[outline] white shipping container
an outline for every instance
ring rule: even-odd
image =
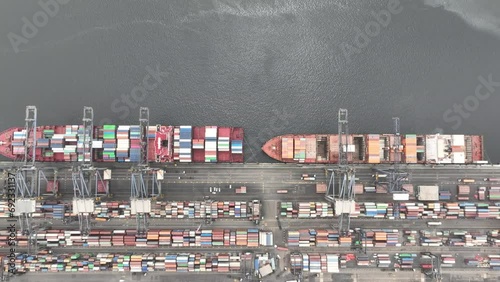
[[[92,148],[102,148],[103,146],[103,141],[96,141],[98,140],[92,142]]]
[[[408,201],[409,199],[409,194],[407,193],[393,193],[393,200],[400,201]]]

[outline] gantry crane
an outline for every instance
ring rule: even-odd
[[[93,124],[93,109],[90,107],[84,107],[82,120],[83,124],[79,131],[79,139],[83,140],[80,144],[82,149],[79,153],[78,162],[72,167],[72,178],[74,194],[73,202],[73,213],[78,215],[80,231],[82,235],[89,235],[91,228],[90,219],[95,207],[95,201],[91,194],[94,187],[96,198],[100,193],[109,194],[107,179],[110,178],[110,170],[104,178],[100,173],[107,170],[104,168],[94,168],[92,158],[93,158],[92,143],[94,127]],[[99,191],[100,186],[105,191]]]
[[[393,117],[394,131],[394,142],[392,146],[389,150],[394,152],[394,158],[393,167],[389,169],[375,169],[376,173],[387,174],[387,180],[382,182],[378,182],[378,184],[384,185],[389,193],[398,193],[402,192],[402,184],[408,180],[409,173],[405,172],[400,169],[401,155],[400,149],[401,145],[400,124],[399,117]]]
[[[137,234],[144,235],[148,229],[148,221],[147,216],[151,211],[151,198],[149,197],[156,195],[155,188],[157,188],[160,193],[160,176],[159,169],[150,168],[148,161],[148,152],[149,154],[148,141],[149,115],[149,108],[145,107],[141,107],[139,116],[140,128],[140,142],[141,146],[140,157],[136,165],[131,170],[131,214],[136,216],[137,230]],[[151,178],[151,193],[149,193],[149,181]]]
[[[297,281],[303,281],[304,277],[303,272],[303,254],[297,251],[290,253],[290,258],[294,257],[296,261],[292,262],[293,264],[290,269],[291,274],[295,276],[297,279]],[[297,263],[296,259],[298,257],[300,258],[299,263],[300,261],[300,265],[297,265]]]
[[[32,215],[35,211],[36,201],[40,197],[40,193],[38,179],[38,171],[35,165],[36,157],[37,125],[37,110],[35,106],[27,106],[26,109],[24,135],[24,150],[24,154],[19,166],[15,170],[15,183],[16,189],[15,193],[16,205],[16,210],[15,214],[18,218],[19,226],[22,234],[28,236],[28,253],[35,252],[37,247],[36,238],[36,232],[31,219]]]
[[[427,273],[424,273],[434,281],[438,282],[442,281],[441,264],[440,257],[430,252],[424,252],[426,253],[422,253],[422,255],[426,255],[430,257],[431,259],[431,266],[432,264],[431,272]]]
[[[348,154],[349,150],[349,141],[350,139],[348,127],[348,113],[347,109],[339,109],[338,116],[338,149],[339,153],[338,158],[338,164],[337,168],[329,169],[330,173],[330,179],[325,197],[327,201],[334,203],[335,213],[339,217],[338,228],[340,236],[345,236],[349,233],[350,227],[350,213],[354,211],[355,204],[354,199],[355,170],[349,166]]]
[[[18,217],[19,229],[23,235],[28,236],[28,253],[36,252],[37,247],[36,238],[36,229],[32,222],[31,218],[36,208],[36,200],[41,199],[40,189],[43,182],[46,182],[47,187],[56,183],[57,171],[55,168],[45,168],[54,170],[54,181],[49,181],[42,169],[37,168],[36,164],[37,144],[37,108],[34,106],[27,106],[25,114],[25,127],[17,138],[14,134],[14,139],[23,142],[23,154],[18,165],[13,168],[15,173],[15,188],[16,210],[14,215]]]

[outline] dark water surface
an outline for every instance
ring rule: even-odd
[[[39,124],[63,124],[80,123],[83,105],[93,105],[97,123],[108,121],[119,124],[138,123],[138,104],[151,108],[151,123],[243,126],[246,131],[246,161],[270,162],[260,151],[260,145],[273,136],[288,133],[337,133],[336,115],[339,107],[349,108],[351,132],[379,133],[392,131],[392,116],[401,117],[401,131],[407,133],[430,133],[437,129],[447,133],[465,133],[484,134],[487,154],[495,163],[500,161],[498,118],[500,87],[484,100],[471,98],[480,82],[478,76],[500,82],[500,39],[498,29],[500,5],[494,0],[471,3],[460,1],[442,5],[441,1],[402,1],[399,6],[392,6],[391,20],[374,25],[374,15],[388,10],[388,0],[358,1],[337,0],[247,1],[216,0],[206,1],[63,0],[45,22],[38,1],[1,0],[0,5],[0,65],[1,111],[0,128],[24,125],[24,109],[27,104],[38,105]],[[38,31],[23,34],[23,16],[33,24],[33,15],[38,15]],[[472,103],[463,117],[447,110],[465,102]],[[366,42],[356,41],[368,24],[373,34]],[[163,73],[155,80],[146,76],[158,68]],[[126,100],[132,93],[137,95],[139,103]],[[144,77],[150,90],[141,93]]]

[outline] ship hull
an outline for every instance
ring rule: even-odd
[[[55,125],[53,126],[37,126],[35,132],[26,133],[24,128],[16,127],[10,128],[0,133],[0,154],[12,160],[24,159],[25,153],[25,144],[36,142],[35,151],[35,159],[39,162],[73,162],[77,161],[110,162],[138,162],[141,154],[140,126],[134,125],[114,125],[94,126],[91,141],[89,132],[85,133],[82,126],[76,125]],[[158,125],[149,127],[146,133],[147,137],[148,155],[148,162],[240,163],[244,161],[243,153],[244,130],[240,127],[196,126],[171,126]],[[27,155],[32,156],[32,148]]]
[[[348,145],[343,147],[347,154],[348,162],[354,164],[388,164],[396,162],[411,164],[459,164],[484,162],[483,137],[479,135],[423,135],[409,134],[398,136],[391,134],[351,134],[347,136]],[[339,137],[335,134],[317,134],[295,135],[289,134],[275,137],[265,143],[262,149],[268,156],[278,161],[288,163],[330,164],[338,162],[339,154]],[[399,148],[395,145],[399,143]]]

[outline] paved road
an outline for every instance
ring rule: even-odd
[[[167,165],[157,165],[166,171],[164,179],[161,183],[161,192],[168,200],[187,200],[200,199],[208,195],[215,199],[242,199],[264,198],[268,200],[291,200],[295,199],[312,200],[321,199],[321,195],[314,195],[316,182],[328,182],[325,173],[325,166],[306,166],[291,164],[211,164],[204,165],[196,164]],[[500,176],[500,166],[438,166],[434,168],[427,166],[403,166],[410,174],[410,182],[415,185],[439,185],[445,189],[456,190],[457,180],[464,177],[473,178],[477,181],[472,187],[485,186],[491,183],[481,181],[485,178]],[[116,200],[127,200],[130,195],[130,175],[129,168],[122,164],[109,164],[113,171],[113,179],[111,183],[111,192]],[[61,183],[61,190],[64,200],[70,200],[73,196],[73,192],[70,169],[58,166],[58,178]],[[359,179],[359,183],[367,185],[373,185],[373,166],[359,165],[356,167],[356,175]],[[229,184],[235,187],[244,185],[248,187],[246,195],[236,195],[234,189],[228,189]],[[388,195],[359,195],[360,200],[371,198],[383,200],[389,199]],[[317,178],[314,182],[300,180],[302,173],[316,174]],[[209,191],[209,187],[220,187],[222,192],[213,196]],[[277,194],[276,190],[289,189],[289,194]],[[52,175],[49,170],[48,177]]]

